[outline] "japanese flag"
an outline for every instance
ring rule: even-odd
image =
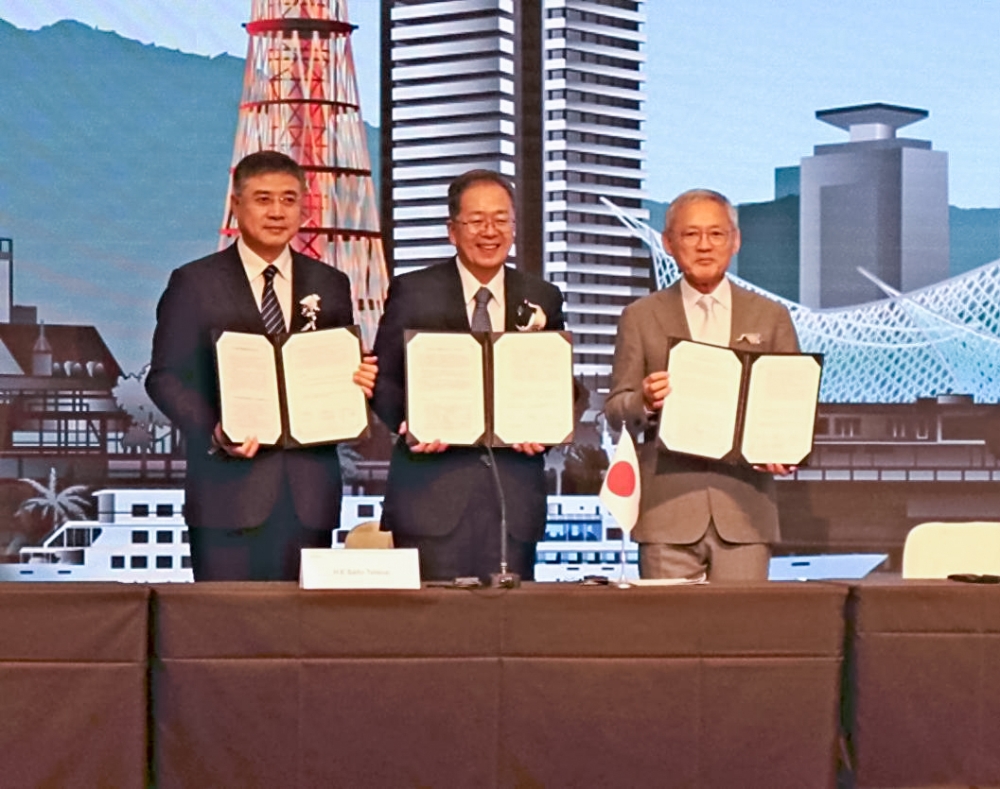
[[[640,497],[640,487],[638,463],[633,441],[628,431],[623,429],[611,463],[603,482],[600,494],[600,499],[614,517],[621,528],[627,533],[631,532],[638,519]]]

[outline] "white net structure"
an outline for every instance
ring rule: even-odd
[[[788,307],[804,352],[824,354],[821,401],[833,403],[909,403],[921,398],[952,394],[971,395],[977,403],[1000,403],[1000,259],[960,275],[910,293],[899,293],[878,282],[886,295],[884,300],[838,309],[811,309],[775,295],[734,275],[732,281]],[[657,288],[665,288],[681,276],[675,262],[664,250],[659,232],[619,211],[605,201],[628,227],[651,248]]]

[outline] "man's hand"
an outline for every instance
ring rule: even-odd
[[[355,384],[362,388],[367,398],[371,399],[378,372],[377,357],[373,355],[367,355],[362,358],[361,363],[353,375],[353,380]]]
[[[665,371],[658,371],[650,374],[643,379],[642,386],[643,402],[647,411],[653,412],[661,410],[665,398],[670,392],[669,373]]]
[[[256,454],[260,446],[258,439],[254,436],[246,438],[242,444],[236,444],[228,441],[223,434],[221,428],[221,424],[216,424],[213,433],[213,443],[226,454],[230,457],[248,459],[253,458]]]
[[[407,442],[411,452],[428,454],[433,453],[439,453],[447,450],[449,445],[437,439],[431,442],[419,442],[411,443]],[[407,436],[408,434],[406,421],[404,420],[400,425],[397,432],[401,436]]]
[[[511,448],[526,455],[531,456],[543,453],[546,449],[544,445],[536,443],[516,443],[511,445]]]
[[[796,471],[797,466],[791,465],[786,466],[786,465],[774,463],[769,464],[755,465],[752,467],[758,471],[771,473],[771,474],[783,476],[788,475]]]

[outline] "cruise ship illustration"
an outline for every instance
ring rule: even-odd
[[[97,520],[69,520],[50,532],[40,545],[20,548],[18,563],[0,563],[0,581],[53,581],[192,582],[188,533],[183,518],[184,493],[179,489],[103,489],[94,493],[97,503]],[[626,537],[624,544],[625,566],[621,564],[623,546],[622,533],[596,496],[549,496],[546,534],[538,546],[536,573],[537,581],[578,581],[588,575],[603,575],[613,579],[637,577],[637,546]],[[342,499],[341,527],[335,534],[334,547],[341,547],[351,529],[360,524],[381,519],[382,496],[349,494]]]

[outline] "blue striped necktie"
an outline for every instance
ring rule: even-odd
[[[274,288],[274,278],[278,273],[277,267],[271,263],[264,271],[265,283],[261,301],[261,315],[268,335],[279,336],[285,332],[285,321]]]

